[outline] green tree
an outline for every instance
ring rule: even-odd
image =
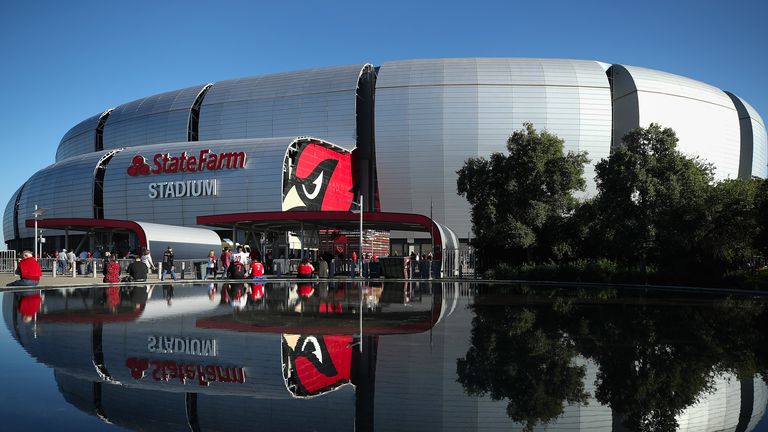
[[[644,269],[648,262],[675,261],[688,256],[693,247],[695,232],[706,218],[706,208],[710,184],[713,180],[713,168],[699,159],[686,157],[676,149],[678,140],[673,130],[652,123],[648,128],[637,128],[624,136],[622,145],[616,147],[609,158],[601,160],[596,166],[598,195],[595,200],[596,213],[600,218],[597,224],[599,235],[604,241],[604,250],[608,257],[627,265],[635,265]]]
[[[574,364],[575,351],[572,343],[557,327],[558,321],[552,318],[552,311],[547,308],[541,310],[516,306],[474,305],[473,309],[476,315],[472,323],[471,344],[465,357],[457,360],[457,379],[463,386],[467,394],[479,396],[489,395],[493,400],[507,400],[507,415],[514,421],[524,424],[525,430],[532,430],[538,424],[551,422],[563,413],[565,403],[586,403],[588,395],[584,390],[585,367]]]
[[[483,267],[487,268],[499,262],[518,264],[525,262],[538,262],[567,255],[571,251],[563,234],[567,230],[562,226],[578,202],[572,192],[584,189],[583,167],[588,160],[585,152],[564,154],[564,140],[546,131],[538,132],[531,123],[526,123],[523,129],[513,133],[507,141],[507,155],[495,152],[488,158],[470,158],[458,172],[457,186],[459,195],[466,197],[472,208],[471,215],[475,235],[474,244],[480,251]]]
[[[763,180],[756,179],[738,179],[721,181],[710,188],[706,209],[706,217],[696,233],[693,256],[697,258],[697,267],[692,268],[697,272],[710,276],[722,275],[726,271],[742,267],[751,258],[759,253],[755,246],[755,239],[759,236],[758,207],[758,198]]]

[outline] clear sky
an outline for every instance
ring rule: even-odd
[[[4,209],[13,192],[35,172],[53,162],[58,142],[67,130],[85,118],[119,104],[166,91],[218,80],[315,67],[367,62],[378,65],[387,60],[439,57],[533,57],[589,59],[647,67],[690,77],[732,92],[751,103],[768,121],[768,30],[767,1],[588,1],[415,1],[226,1],[71,1],[5,0],[0,15],[0,81],[3,85],[0,107],[0,145],[4,153],[0,187],[0,212]],[[82,180],[62,178],[62,182]]]

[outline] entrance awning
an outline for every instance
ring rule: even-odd
[[[197,224],[215,227],[246,229],[257,231],[277,230],[284,231],[297,231],[306,226],[313,226],[318,229],[354,231],[359,229],[359,214],[346,211],[277,211],[275,212],[252,212],[197,216]],[[368,212],[363,215],[363,229],[427,232],[431,234],[435,245],[441,247],[445,243],[451,243],[447,228],[435,222],[426,216],[417,214],[378,212]]]
[[[221,247],[221,241],[218,235],[210,229],[189,227],[125,220],[106,219],[72,218],[37,219],[38,228],[67,230],[87,232],[110,231],[119,231],[135,233],[138,243],[138,247],[151,249],[154,261],[160,259],[164,250],[169,246],[173,248],[176,259],[204,259],[210,250],[219,251]],[[27,219],[25,223],[27,227],[34,227],[35,219]]]
[[[125,220],[105,219],[75,218],[53,218],[49,219],[38,219],[37,224],[38,228],[45,229],[56,229],[78,231],[86,232],[98,230],[120,230],[134,233],[138,240],[140,247],[147,247],[147,236],[143,228],[138,222]],[[34,228],[35,224],[35,219],[28,219],[24,222],[27,228]]]

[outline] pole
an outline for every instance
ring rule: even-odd
[[[36,203],[34,214],[33,212],[35,222],[34,223],[34,257],[37,261],[38,260],[37,239],[38,235],[37,214],[38,206]]]
[[[360,210],[360,233],[359,245],[360,249],[358,257],[358,271],[360,276],[363,276],[362,269],[363,243],[363,194],[360,194],[360,200],[359,204]],[[362,344],[362,338],[361,341]]]

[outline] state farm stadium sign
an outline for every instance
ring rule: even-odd
[[[127,174],[132,177],[181,173],[193,173],[211,171],[241,169],[245,167],[246,159],[246,152],[232,152],[214,153],[209,149],[202,150],[197,154],[190,154],[185,151],[176,156],[166,153],[158,153],[153,156],[151,166],[143,155],[137,155],[132,158],[131,164],[127,169]],[[148,183],[148,195],[149,199],[209,196],[218,194],[217,179],[199,179],[197,180],[171,181],[161,181]]]

